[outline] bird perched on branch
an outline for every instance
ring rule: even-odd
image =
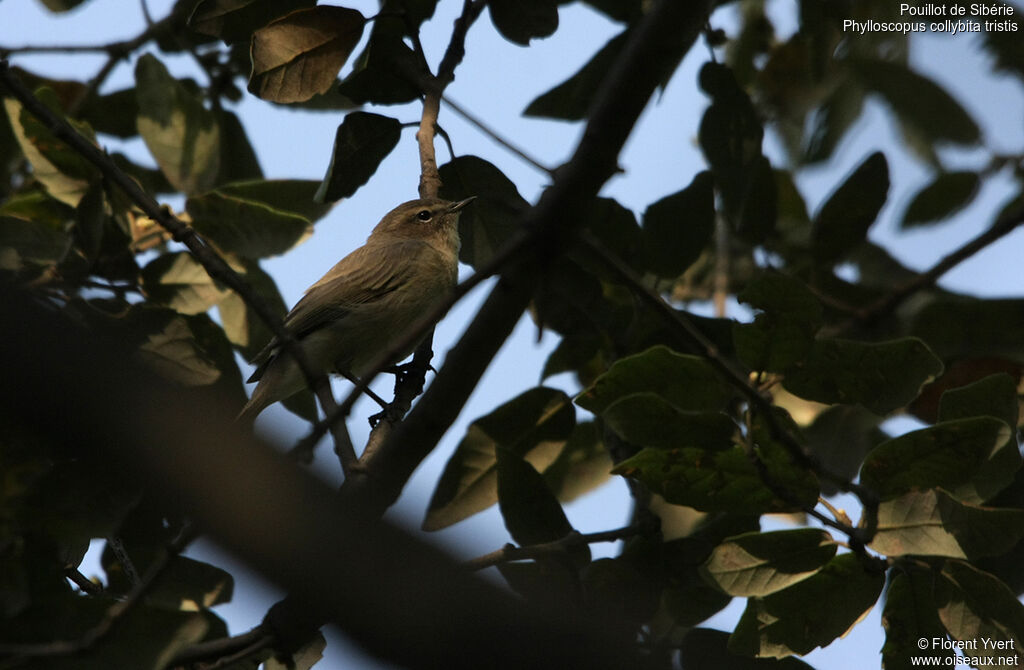
[[[408,334],[409,329],[455,286],[460,243],[457,225],[460,212],[473,198],[455,202],[433,199],[417,199],[401,204],[382,218],[363,246],[346,256],[312,286],[285,317],[283,326],[295,337],[314,373],[334,371],[351,378],[371,373],[370,366]],[[306,386],[306,381],[295,359],[284,351],[276,336],[252,361],[259,366],[247,381],[259,383],[237,419],[250,422],[271,403],[288,398]],[[415,349],[415,343],[390,363],[404,359]]]

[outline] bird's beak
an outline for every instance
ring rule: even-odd
[[[458,202],[452,204],[448,209],[448,213],[453,213],[458,212],[471,202],[476,199],[476,196],[472,196]]]

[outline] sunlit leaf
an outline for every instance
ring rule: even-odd
[[[220,191],[212,191],[187,199],[186,209],[196,230],[223,250],[249,258],[260,258],[284,253],[311,233],[312,227],[308,219],[297,214],[280,210],[261,202],[230,196]]]
[[[247,90],[264,99],[284,103],[305,101],[318,93],[324,93],[333,85],[342,66],[360,39],[365,21],[361,13],[355,10],[333,6],[318,6],[293,12],[254,32],[251,52],[253,67]]]
[[[196,314],[203,313],[229,295],[230,291],[216,284],[203,267],[194,258],[190,253],[163,254],[150,262],[141,273],[142,284],[148,298],[153,301],[165,305],[183,314]]]
[[[167,178],[175,188],[187,194],[202,192],[213,185],[218,175],[220,160],[220,131],[214,114],[204,108],[201,101],[171,76],[164,65],[154,55],[146,54],[137,61],[135,72],[139,110],[138,128],[149,150]]]
[[[188,26],[201,33],[222,38],[226,44],[248,41],[252,33],[277,18],[294,10],[311,7],[316,4],[316,0],[201,0],[195,7],[188,20]]]
[[[973,559],[984,556],[1003,554],[1024,537],[1024,510],[988,508],[962,503],[941,489],[931,489],[924,491],[911,491],[898,498],[880,503],[878,514],[878,527],[870,545],[873,550],[888,556],[913,555],[926,555]]]
[[[854,553],[846,553],[835,557],[816,574],[792,586],[764,597],[750,598],[729,642],[729,649],[735,653],[752,656],[780,658],[794,654],[803,655],[818,647],[823,647],[844,634],[871,609],[881,593],[885,582],[884,571],[866,568]]]
[[[773,593],[812,576],[832,559],[836,552],[837,544],[827,532],[818,529],[804,528],[784,531],[750,533],[733,537],[715,548],[703,567],[703,572],[707,578],[725,592],[733,596],[763,596]]]
[[[1024,606],[999,579],[962,561],[948,560],[935,584],[936,601],[940,620],[953,639],[975,644],[978,648],[971,647],[970,655],[991,658],[994,666],[1004,662],[1000,658],[1009,658],[1019,665],[1024,659]],[[985,649],[976,642],[983,639],[1006,643],[1001,649],[989,647]]]

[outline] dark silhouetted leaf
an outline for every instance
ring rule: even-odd
[[[497,449],[506,449],[522,457],[539,471],[544,471],[557,457],[571,434],[576,421],[571,402],[563,392],[543,387],[537,387],[500,406],[489,414],[473,422],[447,464],[431,500],[423,526],[424,530],[440,530],[497,503]]]
[[[928,666],[953,670],[955,664],[942,662],[942,658],[948,658],[949,652],[929,645],[922,649],[919,641],[923,639],[930,642],[933,638],[944,639],[946,632],[939,620],[933,594],[933,576],[931,571],[909,568],[896,572],[887,590],[885,606],[882,615],[882,623],[886,633],[886,640],[882,650],[883,667],[897,669],[909,668],[909,658],[919,658],[923,661],[936,661]]]
[[[643,229],[644,253],[647,269],[662,277],[671,278],[682,274],[700,255],[711,239],[714,228],[714,182],[710,173],[705,171],[697,174],[688,187],[651,204],[643,214]]]
[[[707,628],[694,628],[686,632],[680,646],[680,659],[685,670],[814,670],[809,664],[792,657],[782,659],[762,658],[753,658],[738,656],[728,650],[727,645],[730,634],[723,631]]]
[[[326,174],[315,196],[316,202],[332,202],[350,196],[374,174],[382,161],[398,144],[401,133],[401,124],[393,118],[365,112],[350,112],[337,129],[330,163]]]
[[[685,446],[713,450],[730,448],[737,427],[731,418],[722,413],[681,411],[660,396],[649,392],[639,392],[620,398],[605,408],[601,414],[607,425],[629,443],[637,446],[670,449]]]
[[[860,243],[866,239],[867,232],[885,203],[889,185],[888,166],[884,155],[877,151],[862,162],[844,182],[834,191],[815,216],[812,231],[812,246],[816,262],[825,265],[831,264],[848,254]]]
[[[628,36],[628,30],[611,39],[575,74],[564,82],[534,99],[523,112],[524,116],[546,117],[574,121],[584,119],[589,109],[594,93],[602,82],[624,46]]]
[[[733,329],[733,337],[737,354],[743,363],[754,370],[779,371],[802,360],[814,345],[814,336],[822,324],[822,308],[817,299],[804,283],[790,276],[772,272],[761,276],[749,283],[737,296],[737,300],[748,304],[757,311],[753,322],[748,324],[736,324]]]
[[[408,25],[403,15],[406,10],[401,5],[410,4],[388,0],[373,22],[373,26],[367,46],[356,60],[353,72],[343,80],[339,87],[340,93],[357,104],[399,104],[417,99],[421,93],[419,87],[409,79],[410,73],[418,72],[421,66],[414,52],[405,42]]]
[[[217,192],[227,196],[261,203],[277,210],[299,215],[311,223],[316,222],[328,213],[334,205],[315,202],[314,197],[320,182],[313,180],[289,179],[274,179],[272,180],[253,180],[230,183],[219,187]]]
[[[703,567],[703,574],[723,591],[733,596],[766,596],[812,576],[835,556],[837,544],[827,532],[818,529],[802,528],[792,530],[748,533],[730,538],[715,548]]]
[[[808,134],[804,151],[803,162],[812,164],[829,159],[839,143],[856,120],[860,117],[865,96],[863,89],[854,82],[848,81],[843,85],[838,86],[811,118],[811,126]]]
[[[217,110],[217,114],[220,131],[220,169],[216,184],[221,185],[228,183],[246,180],[257,180],[263,178],[263,173],[254,150],[240,121],[234,113],[226,110]]]
[[[1006,356],[1019,361],[1024,356],[1024,299],[994,299],[982,300],[954,297],[937,299],[928,303],[914,315],[911,321],[911,334],[924,339],[939,356],[945,358],[973,356]]]
[[[79,117],[90,124],[96,132],[112,135],[122,138],[134,137],[138,134],[137,119],[139,112],[136,90],[132,88],[126,88],[105,95],[93,96],[86,98],[79,111]]]
[[[729,650],[739,654],[779,658],[794,654],[803,655],[818,647],[824,647],[847,632],[877,601],[885,582],[884,571],[866,569],[855,554],[847,553],[835,557],[823,568],[811,577],[785,589],[764,597],[751,598],[729,642]]]
[[[969,484],[982,465],[999,449],[1004,446],[1010,434],[1007,424],[990,417],[977,417],[940,423],[932,427],[910,432],[882,443],[868,454],[861,469],[860,482],[877,492],[885,501],[913,490],[941,487],[959,495],[958,489]],[[976,499],[962,498],[966,502],[982,502]]]
[[[835,405],[822,411],[804,431],[808,447],[825,469],[852,481],[859,470],[865,455],[873,448],[888,438],[887,434],[879,428],[882,418],[858,405]],[[838,491],[835,484],[828,480],[822,480],[822,492],[830,496]]]
[[[868,343],[852,340],[830,339],[816,340],[807,358],[787,371],[783,383],[787,390],[802,398],[824,403],[859,404],[877,414],[883,415],[908,404],[919,394],[923,386],[939,375],[943,368],[942,364],[922,341],[916,338],[904,338],[885,342]]]
[[[976,172],[957,172],[941,173],[931,182],[916,193],[903,215],[900,227],[909,228],[939,221],[951,216],[965,207],[973,200],[979,189],[980,181]]]
[[[543,472],[544,479],[548,486],[560,501],[569,502],[607,482],[611,477],[612,462],[607,449],[599,436],[594,422],[582,422],[575,426],[567,442],[555,460]]]
[[[55,226],[43,221],[26,219],[0,214],[0,270],[21,271],[27,266],[47,266],[55,264],[64,258],[71,246],[71,238],[60,225]]]
[[[980,130],[972,118],[954,98],[932,80],[917,73],[900,63],[876,60],[850,59],[849,64],[852,72],[864,88],[881,96],[891,107],[903,123],[917,131],[930,142],[945,141],[972,145],[980,140]]]
[[[526,46],[532,38],[540,38],[549,36],[554,33],[558,26],[558,5],[556,0],[490,0],[488,5],[493,23],[501,35],[512,42]]]
[[[563,538],[573,530],[557,499],[547,486],[542,475],[519,455],[499,446],[497,450],[497,489],[499,506],[505,525],[513,539],[522,546],[551,542]],[[583,545],[571,551],[576,563],[584,565],[590,560],[589,546]]]
[[[335,82],[339,71],[361,37],[365,19],[359,11],[335,6],[318,6],[293,12],[254,32],[251,52],[253,67],[248,86],[249,91],[263,99],[284,103],[304,101],[319,93],[325,93]]]
[[[170,75],[164,65],[154,55],[146,54],[138,60],[135,70],[136,89],[139,108],[138,129],[151,153],[170,183],[177,189],[187,194],[199,193],[212,187],[218,177],[220,158],[220,134],[215,115],[203,107],[202,102]]]
[[[223,39],[225,43],[247,42],[254,31],[268,24],[273,20],[294,10],[313,7],[317,0],[201,0],[195,7],[188,20],[188,25],[198,32]]]
[[[439,194],[447,200],[456,201],[472,196],[477,198],[472,205],[462,212],[459,222],[459,228],[461,240],[460,261],[477,268],[486,263],[519,229],[519,219],[530,206],[519,193],[514,183],[492,164],[477,156],[466,155],[457,157],[439,168],[443,184]]]

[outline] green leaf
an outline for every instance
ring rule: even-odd
[[[916,338],[901,339],[875,343],[837,339],[816,340],[807,359],[786,371],[783,386],[798,397],[825,403],[859,404],[881,416],[904,406],[917,397],[923,387],[942,372],[942,364],[922,341]]]
[[[334,83],[341,68],[361,38],[365,20],[361,13],[356,10],[333,6],[318,6],[297,10],[254,32],[251,50],[253,67],[247,90],[263,99],[281,103],[301,102],[310,99],[313,95],[325,93]]]
[[[253,32],[277,18],[294,10],[311,7],[316,4],[316,0],[201,0],[195,7],[188,20],[188,25],[193,29],[203,34],[221,38],[228,44],[248,41]]]
[[[932,427],[910,432],[881,444],[869,453],[862,467],[860,478],[861,483],[877,492],[883,500],[890,500],[912,490],[941,487],[959,494],[958,487],[969,484],[982,465],[999,449],[1004,446],[1009,436],[1009,427],[1001,421],[988,417],[976,417],[940,423]],[[974,497],[962,498],[966,502],[981,502]]]
[[[680,275],[697,260],[711,239],[715,221],[713,178],[709,172],[703,171],[696,175],[687,187],[650,205],[643,214],[643,242],[647,269],[661,277],[670,278]]]
[[[581,213],[583,225],[606,249],[614,249],[617,256],[636,270],[643,271],[640,257],[642,244],[642,232],[633,213],[614,199],[599,197],[591,200]],[[619,281],[618,275],[607,267],[605,263],[593,260],[588,254],[575,254],[571,256],[585,271],[598,279],[613,282]]]
[[[575,74],[564,82],[534,99],[523,112],[524,116],[544,117],[574,121],[585,119],[595,92],[616,61],[625,44],[629,34],[628,29],[609,41]]]
[[[558,5],[556,0],[491,0],[488,4],[492,21],[500,34],[507,39],[520,45],[527,46],[532,38],[541,38],[551,36],[558,27]]]
[[[886,61],[858,59],[854,58],[848,61],[851,71],[863,88],[878,94],[888,103],[904,125],[911,127],[929,142],[945,141],[961,144],[974,144],[980,140],[981,133],[976,123],[960,104],[934,81],[915,72],[903,64]]]
[[[787,492],[787,500],[780,500],[766,484],[743,447],[737,445],[727,449],[712,450],[690,447],[669,449],[647,448],[616,466],[612,473],[640,480],[649,490],[662,496],[669,503],[689,506],[701,511],[757,514],[798,510],[816,503],[819,487],[811,474],[794,468],[789,462],[788,455],[775,453],[762,454],[768,476],[774,484]]]
[[[900,225],[904,229],[940,221],[949,217],[966,207],[978,193],[981,182],[977,173],[968,171],[942,173],[916,193],[904,213]]]
[[[431,500],[423,526],[424,530],[440,530],[489,507],[497,501],[497,449],[503,448],[521,456],[539,471],[544,471],[557,457],[574,429],[575,417],[571,402],[562,391],[538,386],[499,406],[489,414],[474,421],[447,464]]]
[[[780,658],[794,654],[803,655],[818,647],[826,646],[852,628],[865,613],[872,608],[881,593],[885,580],[884,571],[866,569],[852,552],[835,557],[816,574],[790,587],[764,597],[751,597],[729,642],[729,650],[742,655]]]
[[[0,270],[20,271],[29,266],[50,266],[56,264],[66,256],[71,246],[71,237],[63,230],[64,226],[55,226],[41,220],[28,220],[12,216],[0,215]]]
[[[459,227],[461,241],[460,260],[475,268],[482,266],[507,243],[510,238],[519,231],[519,220],[530,205],[519,193],[514,183],[492,164],[477,156],[463,155],[440,167],[439,171],[443,184],[438,195],[444,199],[456,201],[472,196],[476,196],[473,206],[464,210],[460,216]]]
[[[985,31],[983,43],[984,47],[994,58],[994,69],[1001,70],[1015,75],[1019,78],[1024,78],[1024,43],[1019,39],[1024,30],[1024,20],[1018,7],[1004,1],[997,3],[1002,7],[1008,7],[1014,10],[1010,16],[1000,16],[998,21],[992,21],[993,29]],[[988,25],[987,21],[982,25]]]
[[[986,377],[969,385],[948,390],[942,394],[939,406],[939,420],[944,421],[981,416],[992,417],[1003,421],[1010,427],[1017,427],[1019,407],[1016,382],[1009,374],[1001,373]],[[961,488],[957,493],[969,500],[987,501],[1012,483],[1022,462],[1021,456],[1012,429],[1008,441],[984,462],[969,485]]]
[[[637,446],[671,450],[680,447],[696,447],[713,451],[729,448],[738,429],[730,417],[722,413],[681,411],[658,395],[646,391],[625,396],[617,400],[603,410],[601,415],[607,425],[626,441]]]
[[[205,191],[214,184],[218,175],[220,159],[220,132],[215,115],[203,107],[202,102],[171,76],[164,65],[152,54],[144,54],[137,63],[135,70],[136,90],[139,109],[138,128],[150,152],[171,184],[186,195]]]
[[[575,426],[567,442],[555,460],[543,472],[544,479],[550,489],[561,502],[569,502],[601,486],[611,478],[612,460],[598,433],[595,422],[582,422]]]
[[[941,622],[952,638],[974,645],[967,653],[972,656],[993,658],[995,666],[1000,664],[999,657],[1009,657],[1019,666],[1024,659],[1021,651],[1024,647],[1024,607],[1004,583],[991,575],[961,561],[947,560],[935,587],[935,597]],[[1001,649],[983,648],[982,639],[994,640],[1008,646]]]
[[[918,666],[912,663],[911,658],[936,659],[934,667],[953,668],[953,664],[943,664],[938,660],[949,656],[949,652],[927,645],[922,649],[919,641],[923,639],[929,642],[935,638],[946,640],[946,632],[939,620],[933,594],[933,573],[929,570],[906,568],[896,573],[887,589],[885,606],[882,615],[882,623],[886,633],[886,639],[882,651],[883,667],[889,670],[907,670]]]
[[[519,455],[499,446],[497,450],[497,490],[499,506],[505,525],[513,539],[522,546],[526,546],[559,540],[572,532],[573,528],[566,517],[557,499],[547,486],[542,475]],[[590,560],[589,546],[582,545],[569,551],[575,564],[579,566],[586,565]]]
[[[188,252],[182,252],[161,255],[146,265],[141,274],[142,285],[147,297],[155,303],[165,305],[180,313],[190,315],[203,313],[232,293],[215,282],[201,265]]]
[[[806,285],[798,279],[780,273],[772,272],[758,277],[746,285],[737,296],[738,301],[749,304],[756,311],[753,323],[733,325],[733,338],[737,353],[743,363],[754,370],[779,371],[800,361],[814,347],[814,336],[822,324],[823,310],[818,300]]]
[[[763,659],[737,656],[727,649],[729,634],[723,631],[706,628],[694,628],[686,631],[680,646],[680,659],[683,667],[687,670],[814,670],[811,666],[797,658],[773,659],[769,658]]]
[[[818,529],[803,528],[792,530],[762,533],[756,532],[732,537],[715,548],[701,570],[706,578],[731,596],[763,596],[773,593],[812,576],[832,559],[836,552],[837,544],[827,532]]]
[[[126,139],[138,135],[137,120],[139,112],[136,92],[134,87],[119,90],[108,94],[87,96],[82,104],[78,114],[79,118],[87,122],[98,133],[103,133]]]
[[[730,397],[730,392],[724,385],[713,368],[701,357],[676,353],[661,344],[638,354],[619,359],[592,385],[575,398],[575,403],[595,414],[601,414],[614,402],[626,396],[638,393],[653,393],[678,410],[712,412],[723,408]]]
[[[238,349],[247,360],[252,360],[271,339],[273,334],[263,321],[241,297],[232,292],[218,303],[219,314],[225,333],[232,345]],[[282,316],[288,311],[273,279],[261,269],[255,261],[243,261],[244,275],[247,282],[275,313]]]
[[[889,177],[887,161],[881,152],[875,152],[861,163],[830,196],[815,216],[812,229],[812,248],[815,259],[820,265],[828,265],[840,260],[866,239],[868,230],[875,220],[886,200],[889,187]]]
[[[184,317],[172,317],[161,329],[152,331],[138,348],[137,353],[140,359],[162,376],[184,386],[206,386],[217,382],[222,374],[210,356],[198,346],[192,330]]]
[[[12,98],[4,98],[4,105],[14,134],[26,158],[32,166],[32,174],[54,198],[72,207],[76,206],[89,188],[90,184],[98,175],[96,168],[79,154],[58,138],[45,125],[24,109],[18,101]],[[51,88],[37,89],[36,96],[53,112],[63,118],[59,102]],[[89,127],[67,120],[88,139],[93,139],[93,133]]]
[[[306,218],[297,214],[279,210],[260,202],[229,196],[218,190],[189,198],[186,202],[186,209],[196,230],[216,244],[221,250],[250,258],[260,258],[281,254],[295,246],[312,232],[312,226]]]
[[[259,179],[228,183],[217,188],[217,192],[229,197],[261,203],[279,211],[295,214],[304,218],[312,224],[323,217],[332,209],[333,205],[319,203],[314,200],[314,196],[321,182],[314,180],[288,179],[274,179],[268,180]]]
[[[347,114],[337,130],[330,163],[326,174],[315,196],[317,202],[331,202],[350,196],[374,174],[381,163],[400,141],[401,124],[393,118],[365,112],[352,112]]]
[[[777,197],[774,174],[770,163],[762,153],[763,128],[758,114],[745,90],[739,86],[731,69],[725,65],[709,62],[702,67],[699,77],[701,87],[713,100],[703,115],[698,133],[700,146],[714,175],[717,187],[721,195],[724,215],[733,230],[749,242],[760,245],[774,229],[777,216]]]
[[[887,556],[914,555],[925,555],[972,559],[984,556],[1003,554],[1024,537],[1024,510],[988,508],[962,503],[941,489],[931,489],[926,491],[912,491],[898,498],[882,502],[878,511],[878,528],[869,546],[874,550]]]
[[[937,299],[928,303],[913,316],[911,323],[911,334],[923,338],[939,356],[945,359],[975,355],[990,356],[1005,356],[1016,359],[1024,358],[1024,299],[997,299],[979,300],[975,298],[950,297]]]

